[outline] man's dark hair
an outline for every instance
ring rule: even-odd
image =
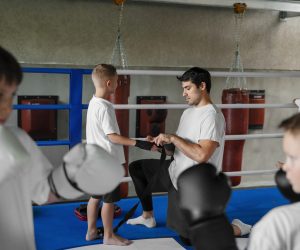
[[[279,124],[279,128],[282,128],[286,131],[290,131],[292,134],[296,134],[300,132],[300,113],[298,113],[284,120]]]
[[[4,80],[6,84],[10,85],[15,84],[19,85],[21,83],[23,76],[22,72],[21,67],[14,56],[9,52],[0,46],[0,81]]]
[[[176,78],[178,79],[178,80],[183,82],[186,81],[190,81],[193,83],[198,87],[201,85],[201,82],[205,82],[206,84],[206,89],[208,93],[210,93],[211,85],[211,78],[210,74],[207,70],[197,67],[193,67],[186,71],[182,76]]]

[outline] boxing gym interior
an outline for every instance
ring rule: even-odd
[[[176,78],[193,65],[208,69],[212,77],[211,99],[222,111],[226,121],[226,134],[222,170],[231,180],[233,190],[226,208],[226,214],[229,221],[237,218],[248,224],[253,225],[272,209],[290,202],[277,189],[274,180],[277,161],[284,162],[285,156],[282,150],[282,131],[277,127],[281,120],[299,111],[297,101],[300,91],[300,49],[300,2],[279,0],[245,1],[243,7],[234,7],[235,1],[219,0],[127,0],[123,1],[105,0],[0,0],[0,29],[1,45],[11,51],[21,64],[25,76],[13,103],[14,110],[7,124],[20,127],[29,134],[54,166],[60,165],[63,157],[73,146],[86,140],[85,126],[88,103],[94,92],[94,87],[90,76],[94,66],[100,63],[111,63],[117,67],[119,77],[117,90],[111,101],[114,105],[121,134],[133,138],[144,138],[148,135],[156,136],[160,133],[175,133],[182,113],[187,106],[182,94],[182,87]],[[166,227],[167,197],[165,193],[154,193],[153,198],[157,226],[153,228],[123,224],[118,232],[121,236],[133,240],[134,244],[124,247],[102,245],[102,240],[86,241],[85,236],[87,225],[86,219],[77,215],[78,208],[87,203],[88,195],[80,199],[44,205],[33,205],[36,248],[40,250],[69,249],[194,249],[182,243],[175,232]],[[151,158],[159,159],[160,155],[155,152],[141,150],[135,147],[125,147],[126,174],[121,185],[121,200],[116,204],[121,209],[115,213],[114,224],[115,226],[138,200],[128,170],[128,164],[136,160]],[[249,235],[236,238],[239,249],[245,249]],[[139,205],[133,217],[140,215],[143,209]],[[100,216],[96,225],[103,226]]]

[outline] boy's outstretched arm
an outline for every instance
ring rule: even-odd
[[[109,134],[107,135],[109,139],[112,143],[114,143],[126,146],[135,146],[145,150],[151,150],[152,146],[153,148],[153,143],[148,141],[136,140],[130,138],[114,133],[113,134]]]

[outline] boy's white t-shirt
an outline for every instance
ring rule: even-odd
[[[217,167],[217,170],[220,171],[222,166],[222,161],[224,148],[225,126],[225,121],[224,117],[222,113],[214,104],[209,104],[202,107],[191,107],[185,110],[182,115],[180,121],[176,134],[177,135],[186,140],[193,143],[197,143],[202,140],[210,140],[218,142],[219,146],[208,161],[210,163]],[[185,170],[197,164],[197,162],[188,157],[182,152],[175,147],[174,159],[171,163],[169,168],[169,172],[170,178],[175,188],[177,189],[177,180],[180,174]]]
[[[86,139],[88,144],[96,144],[100,146],[104,149],[111,155],[118,159],[121,164],[125,163],[125,159],[123,146],[118,144],[112,143],[109,139],[107,135],[115,133],[120,135],[120,132],[115,113],[112,103],[104,99],[93,96],[89,103],[87,114],[86,129]]]
[[[255,225],[251,231],[250,237],[248,245],[247,250],[296,250],[300,249],[300,202],[296,202],[296,203],[278,207],[273,209],[269,212]]]
[[[47,178],[53,167],[37,146],[35,142],[22,130],[18,128],[9,128],[15,135],[24,147],[30,156],[27,161],[9,173],[1,172],[0,193],[1,200],[0,205],[0,249],[17,249],[32,250],[36,249],[35,243],[34,232],[33,218],[32,201],[38,204],[47,203],[50,190]],[[8,157],[0,152],[1,158]],[[6,164],[5,162],[1,162],[1,164]]]

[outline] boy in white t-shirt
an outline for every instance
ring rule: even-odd
[[[281,122],[280,127],[284,129],[283,148],[286,155],[286,162],[281,166],[284,174],[276,175],[276,180],[282,193],[289,199],[295,203],[292,204],[278,207],[273,209],[262,218],[253,228],[249,241],[248,250],[260,249],[263,250],[293,250],[300,249],[300,201],[299,203],[300,197],[300,114],[298,113]]]
[[[117,159],[121,164],[125,164],[123,145],[128,146],[135,146],[146,150],[150,150],[153,144],[149,142],[130,139],[121,135],[112,103],[109,100],[110,95],[115,93],[117,86],[118,75],[114,66],[107,64],[99,64],[94,69],[92,73],[92,79],[95,89],[94,95],[90,101],[87,113],[86,132],[86,136],[87,144],[96,144],[100,146]],[[96,226],[100,199],[103,198],[103,204],[101,212],[102,219],[104,230],[103,244],[110,245],[118,245],[123,246],[128,245],[132,242],[117,235],[113,231],[114,202],[120,201],[120,195],[119,186],[110,193],[103,196],[92,196],[89,201],[87,207],[88,229],[86,235],[86,241],[94,240],[99,238],[99,233]]]

